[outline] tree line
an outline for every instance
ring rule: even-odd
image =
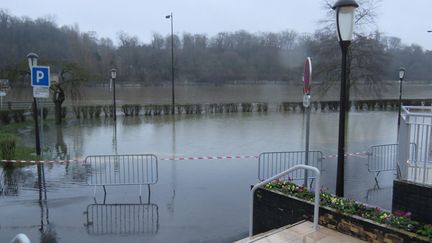
[[[95,32],[81,32],[78,26],[58,26],[53,20],[46,18],[31,19],[26,17],[16,17],[4,10],[0,10],[0,78],[10,79],[13,84],[23,83],[28,74],[27,53],[36,52],[40,57],[39,65],[50,65],[52,71],[60,73],[63,80],[70,79],[90,84],[109,80],[109,70],[114,67],[118,69],[118,83],[123,81],[157,85],[171,80],[171,35],[163,36],[155,32],[150,43],[143,43],[135,36],[119,32],[117,46],[108,38],[98,38]],[[330,28],[322,28],[311,34],[302,34],[293,30],[289,30],[276,33],[268,32],[252,33],[242,30],[234,32],[222,32],[210,37],[205,34],[196,34],[186,33],[174,35],[174,62],[176,82],[211,83],[219,83],[235,81],[300,81],[302,76],[304,59],[309,55],[312,59],[314,70],[314,82],[321,82],[330,87],[338,82],[340,71],[340,49],[334,31]],[[396,80],[399,67],[404,66],[408,71],[407,80],[431,80],[432,52],[417,45],[403,45],[401,38],[384,36],[377,31],[365,34],[357,34],[353,41],[350,55],[351,81],[354,85],[359,82],[370,84],[371,87],[379,89],[379,83],[388,80]]]

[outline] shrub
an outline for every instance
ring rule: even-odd
[[[14,122],[18,123],[20,122],[24,122],[25,120],[24,111],[25,113],[25,111],[21,109],[19,110],[14,110],[12,111],[12,115]]]
[[[0,137],[0,153],[1,159],[9,160],[13,159],[15,155],[16,143],[15,139],[10,136],[6,136],[8,135]]]
[[[5,125],[10,123],[11,119],[9,110],[4,110],[0,111],[0,121],[3,123],[1,124],[5,124]]]

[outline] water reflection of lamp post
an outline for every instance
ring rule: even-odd
[[[173,116],[175,113],[175,109],[174,105],[175,103],[174,84],[174,47],[173,28],[173,13],[170,13],[172,14],[166,16],[166,18],[171,20],[171,66],[172,90],[172,108],[171,112]]]
[[[399,104],[398,121],[398,130],[399,132],[400,122],[401,111],[402,101],[402,85],[404,77],[406,72],[405,68],[401,67],[399,71],[399,79],[400,83],[399,90]]]
[[[348,48],[351,42],[354,28],[354,19],[355,9],[359,6],[355,0],[338,0],[332,8],[336,11],[336,15],[337,35],[342,52],[342,64],[341,77],[340,98],[339,127],[338,150],[337,175],[336,182],[336,195],[342,197],[344,194],[344,174],[345,134],[347,118],[346,116],[347,106],[349,99],[347,90],[349,86],[347,84],[347,56]]]
[[[41,152],[40,144],[39,129],[38,120],[38,116],[37,101],[35,97],[33,99],[33,104],[34,110],[33,114],[35,123],[35,130],[36,148],[36,152],[37,156],[40,156]],[[33,53],[29,53],[27,56],[30,72],[31,74],[32,68],[33,66],[37,66],[38,56],[37,54]]]
[[[111,71],[111,77],[113,84],[112,83],[113,87],[113,111],[114,121],[116,121],[116,91],[115,93],[116,87],[115,83],[116,77],[116,69],[113,68]]]

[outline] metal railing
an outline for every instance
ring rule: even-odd
[[[314,212],[313,223],[314,230],[318,230],[318,218],[319,214],[320,196],[320,171],[318,168],[311,166],[303,165],[299,164],[301,165],[296,165],[261,182],[253,186],[251,190],[250,218],[249,233],[249,238],[253,237],[253,217],[254,209],[253,211],[254,203],[254,195],[256,190],[261,187],[273,181],[274,180],[282,178],[292,172],[303,169],[304,170],[310,170],[315,172],[316,181],[315,188]]]
[[[94,196],[96,192],[96,186],[103,186],[105,191],[105,186],[120,185],[140,185],[140,196],[142,191],[141,186],[144,185],[149,185],[157,183],[158,179],[158,157],[152,154],[136,154],[134,155],[93,155],[85,157],[85,165],[89,167],[90,173],[87,181],[88,185],[95,186]]]
[[[432,185],[432,124],[432,107],[428,106],[428,107],[423,106],[419,107],[413,106],[404,106],[402,116],[401,114],[402,121],[399,128],[399,154],[398,165],[400,169],[400,173],[399,178],[421,184],[425,184]],[[417,144],[413,152],[410,148],[410,144],[412,143]]]
[[[100,235],[111,234],[157,234],[159,227],[159,214],[157,204],[92,204],[88,205],[85,213],[87,216],[86,228],[88,234]]]
[[[376,183],[378,184],[377,178],[381,172],[388,171],[393,171],[397,170],[398,148],[398,144],[384,144],[380,145],[374,145],[369,147],[367,152],[368,158],[367,167],[368,165],[368,171],[372,173],[376,173],[375,178]],[[413,142],[410,145],[410,153],[412,160],[415,156],[416,146]]]
[[[305,159],[306,151],[290,151],[288,152],[264,152],[259,155],[258,164],[258,178],[260,182],[267,179],[296,165],[303,164],[312,166],[318,168],[321,172],[322,170],[323,153],[319,151],[309,151],[309,160],[307,164]],[[282,179],[291,180],[301,180],[305,178],[305,171],[295,171],[292,173],[286,176]],[[316,177],[308,176],[309,179],[313,179]]]

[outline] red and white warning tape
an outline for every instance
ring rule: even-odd
[[[215,160],[238,159],[256,159],[260,156],[252,155],[239,155],[235,156],[210,156],[188,157],[165,157],[159,158],[159,160],[164,161],[169,161],[176,160],[174,161],[195,160]],[[0,162],[7,163],[28,163],[32,164],[53,163],[60,163],[58,164],[67,163],[77,163],[84,162],[84,161],[79,159],[76,159],[72,160],[0,160]],[[347,153],[345,156],[368,155],[367,151],[362,151],[364,152]],[[323,156],[324,160],[326,158],[335,158],[339,157],[336,155],[326,155],[328,156]]]
[[[0,160],[0,162],[9,163],[26,163],[35,164],[52,163],[75,163],[84,162],[81,160],[76,159],[72,160]]]
[[[165,158],[161,158],[158,160],[215,160],[234,159],[243,159],[258,158],[258,156],[252,155],[244,155],[242,156],[210,156],[192,157],[181,157]]]
[[[363,152],[347,153],[346,152],[345,157],[351,156],[364,155],[368,155],[368,152],[366,151],[361,151]],[[326,155],[328,156],[323,156],[324,160],[326,158],[336,158],[339,156],[337,155]]]

